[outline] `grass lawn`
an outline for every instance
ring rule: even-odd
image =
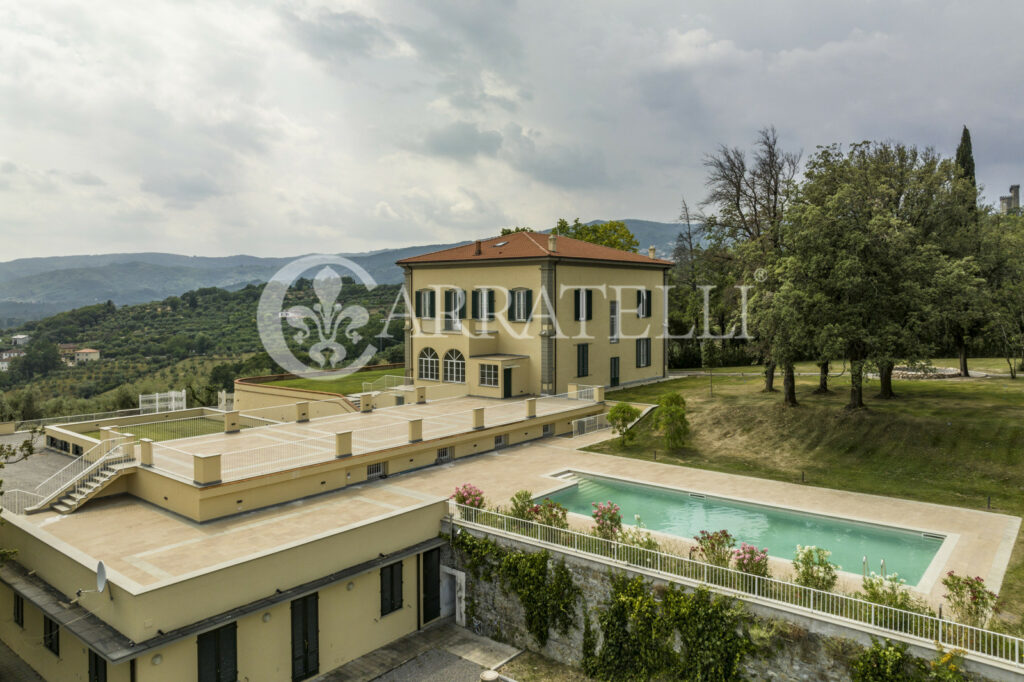
[[[668,382],[608,392],[608,399],[655,403],[660,394],[673,389],[686,396],[691,438],[686,450],[668,453],[648,418],[638,425],[636,442],[625,448],[615,439],[590,447],[593,451],[657,461],[798,483],[803,471],[808,485],[864,492],[985,510],[989,496],[993,510],[1024,517],[1024,379],[894,381],[897,400],[876,400],[877,381],[865,381],[866,410],[851,412],[843,409],[848,397],[849,375],[835,379],[831,394],[813,395],[817,377],[797,377],[799,408],[782,407],[780,394],[761,394],[761,380],[756,377],[716,377],[711,398],[708,377],[689,377]],[[1019,537],[1002,587],[1000,604],[1005,620],[1016,623],[1024,612],[1024,539]]]
[[[156,422],[150,424],[128,425],[122,427],[122,431],[133,434],[137,439],[148,438],[156,442],[223,432],[224,426],[222,417],[207,419],[191,419],[179,421]],[[99,430],[82,433],[83,435],[97,439],[101,436]]]
[[[1009,368],[1004,358],[968,358],[968,370],[988,373],[1009,374]],[[713,373],[741,373],[763,374],[764,369],[763,365],[742,365],[740,366],[729,366],[712,368]],[[935,367],[959,368],[959,360],[956,358],[931,359],[931,364]],[[820,370],[814,362],[797,362],[794,370],[799,373],[816,373]],[[831,362],[830,373],[835,374],[845,373],[844,369],[848,370],[848,366],[841,360]],[[782,377],[781,369],[776,368],[776,377]],[[679,371],[692,371],[698,370],[702,368],[693,368]]]
[[[382,376],[389,374],[397,376],[403,376],[403,370],[399,368],[393,368],[353,373],[336,379],[327,379],[321,380],[297,378],[271,382],[267,385],[272,385],[342,394],[344,395],[362,392],[363,388],[363,382],[371,382]]]

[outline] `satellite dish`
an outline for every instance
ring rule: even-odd
[[[97,579],[96,583],[97,585],[96,592],[102,593],[106,587],[107,579],[105,566],[103,562],[99,560],[97,568]]]

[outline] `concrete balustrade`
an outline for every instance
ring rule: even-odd
[[[347,431],[336,433],[336,458],[341,458],[350,457],[352,454],[352,431]]]
[[[412,443],[421,441],[423,432],[423,419],[415,419],[408,422],[409,442]]]
[[[230,411],[225,413],[224,418],[224,433],[228,434],[231,433],[236,433],[240,431],[240,419],[238,411]]]
[[[220,483],[222,479],[221,470],[221,454],[214,455],[193,455],[194,484],[198,486],[207,486]]]

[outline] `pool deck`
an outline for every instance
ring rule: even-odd
[[[69,547],[84,555],[103,558],[115,583],[120,575],[143,591],[234,562],[238,562],[324,534],[368,523],[374,519],[448,497],[456,486],[470,482],[481,488],[490,504],[506,504],[512,493],[524,488],[539,496],[568,485],[553,475],[573,470],[802,511],[941,534],[948,537],[920,586],[931,602],[938,603],[944,591],[938,578],[947,571],[983,577],[992,590],[1000,588],[1022,519],[1001,514],[767,480],[585,452],[577,449],[608,437],[607,431],[576,438],[549,438],[277,506],[199,524],[128,496],[116,496],[90,502],[70,516],[47,512],[26,516],[4,515],[8,523],[33,525],[37,533],[52,537],[53,545]],[[860,588],[858,575],[843,574],[840,587],[851,591]],[[773,573],[782,578],[789,564],[774,562]]]

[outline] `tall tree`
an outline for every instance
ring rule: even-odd
[[[960,142],[956,150],[955,161],[961,172],[961,176],[969,181],[972,188],[976,188],[975,164],[973,155],[971,137],[969,130],[964,124]]]
[[[577,217],[571,225],[564,219],[559,219],[552,233],[596,244],[631,252],[638,252],[639,242],[623,221],[611,221],[603,223],[582,224]]]
[[[717,151],[705,157],[707,196],[702,204],[715,212],[705,220],[710,241],[728,249],[744,282],[754,282],[759,270],[771,274],[783,247],[782,229],[794,180],[800,163],[800,155],[782,150],[776,129],[772,126],[759,131],[750,163],[745,151],[737,147],[720,146]],[[774,391],[775,354],[772,349],[773,341],[771,324],[759,322],[757,311],[765,308],[758,299],[759,291],[770,289],[778,284],[769,279],[756,288],[750,302],[752,332],[755,336],[758,349],[765,362],[765,391]],[[784,373],[792,379],[792,364],[783,364]],[[787,402],[795,402],[795,394],[784,397]]]

